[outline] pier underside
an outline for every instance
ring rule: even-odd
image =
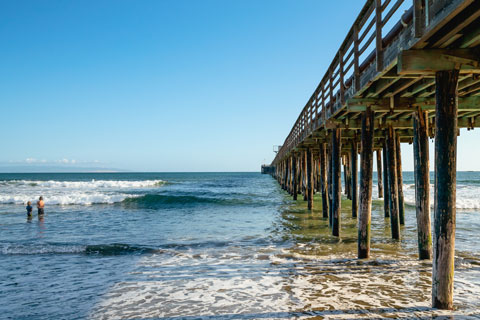
[[[323,215],[328,216],[334,237],[340,235],[340,166],[344,165],[345,195],[354,202],[353,217],[357,215],[357,189],[358,193],[358,258],[368,258],[370,254],[370,236],[373,153],[378,152],[377,165],[381,170],[383,153],[383,181],[379,181],[379,190],[384,188],[385,214],[391,221],[391,237],[399,240],[401,226],[405,223],[404,215],[400,143],[410,143],[414,151],[417,224],[420,259],[433,259],[433,279],[432,302],[434,307],[448,309],[453,307],[453,269],[455,230],[456,156],[456,141],[461,128],[473,129],[480,126],[480,1],[468,0],[413,0],[411,8],[404,12],[399,12],[399,8],[406,3],[402,0],[368,0],[358,16],[327,71],[305,106],[273,162],[276,177],[284,188],[295,196],[301,191],[312,209],[313,185],[322,195],[324,204],[328,206]],[[430,226],[428,138],[435,138],[435,189],[434,238]],[[357,157],[360,153],[360,179],[356,178]],[[386,27],[393,16],[400,20],[391,28]]]

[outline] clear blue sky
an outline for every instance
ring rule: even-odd
[[[299,1],[247,1],[175,1],[3,1],[0,10],[0,38],[2,42],[0,53],[0,104],[2,112],[0,163],[33,163],[99,166],[139,171],[258,171],[261,163],[271,161],[273,157],[272,146],[283,142],[300,111],[322,76],[363,4],[361,0],[341,0],[342,10],[337,10],[339,2],[311,0]],[[467,156],[478,159],[479,153],[472,146],[479,138],[478,132],[466,132],[459,140],[459,169],[480,169],[480,164],[462,157]],[[404,146],[404,170],[413,169],[410,147]]]

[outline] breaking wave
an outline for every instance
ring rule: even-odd
[[[141,180],[137,181],[123,180],[101,180],[79,181],[60,181],[50,180],[46,181],[26,180],[4,180],[0,182],[0,204],[24,204],[28,201],[34,202],[40,195],[43,196],[47,205],[78,205],[109,204],[120,203],[126,199],[140,196],[144,193],[162,186],[167,182],[162,180]]]

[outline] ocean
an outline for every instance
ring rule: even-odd
[[[480,172],[459,172],[457,176],[457,219],[454,311],[431,310],[431,262],[417,261],[416,229],[413,173],[404,171],[404,188],[406,207],[406,221],[400,242],[390,240],[389,221],[383,217],[383,203],[377,200],[376,180],[374,184],[372,216],[372,245],[371,260],[356,260],[356,221],[350,217],[348,202],[343,206],[342,238],[331,237],[327,222],[317,208],[309,214],[303,201],[293,202],[271,176],[255,173],[55,173],[0,174],[0,319],[288,319],[427,318],[433,316],[451,315],[459,319],[480,317],[480,192]],[[40,195],[44,197],[46,205],[44,218],[39,220],[35,208],[33,219],[27,219],[25,201],[35,202]]]

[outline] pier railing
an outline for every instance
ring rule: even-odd
[[[383,53],[404,28],[412,23],[414,5],[404,12],[400,14],[400,9],[406,0],[383,0],[367,0],[356,20],[353,24],[322,79],[303,109],[272,163],[274,166],[278,160],[282,159],[295,148],[298,144],[319,127],[325,124],[326,119],[335,112],[335,106],[344,103],[346,96],[352,97],[362,87],[361,78],[371,64],[376,63],[377,72],[383,70]],[[392,24],[392,18],[400,15],[400,20],[396,24]]]

